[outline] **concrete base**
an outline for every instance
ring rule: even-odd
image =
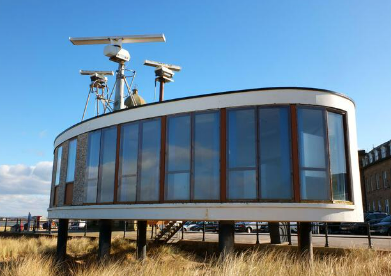
[[[65,260],[66,255],[66,251],[68,235],[68,228],[69,220],[67,219],[59,219],[58,232],[57,241],[56,260],[61,262]]]
[[[299,222],[298,225],[298,248],[300,253],[303,257],[308,258],[311,263],[313,260],[313,250],[311,224],[310,222]]]
[[[220,221],[219,224],[219,249],[220,255],[223,259],[224,258],[228,255],[234,251],[234,243],[235,225],[234,221]]]
[[[110,255],[111,244],[112,226],[112,221],[110,220],[100,220],[99,223],[99,239],[98,258],[102,259]]]
[[[137,221],[137,257],[139,260],[143,260],[146,259],[146,237],[147,225],[147,221]]]

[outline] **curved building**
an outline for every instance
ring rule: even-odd
[[[291,221],[306,222],[359,221],[363,219],[357,146],[355,108],[354,102],[346,96],[326,90],[305,88],[264,88],[196,96],[143,105],[110,113],[81,122],[62,132],[55,140],[54,165],[49,217],[62,219],[177,220],[247,221]]]

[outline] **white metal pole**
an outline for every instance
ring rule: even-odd
[[[124,73],[125,67],[124,63],[120,63],[118,67],[118,70],[116,76],[116,84],[117,82],[115,93],[114,106],[114,110],[119,110],[124,109]]]

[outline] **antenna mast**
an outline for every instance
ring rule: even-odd
[[[164,99],[164,84],[167,82],[174,82],[173,78],[174,74],[173,70],[178,72],[182,69],[180,66],[153,61],[147,60],[145,60],[144,65],[154,67],[156,67],[155,72],[155,90],[156,88],[156,81],[160,82],[160,87],[159,100],[161,103]]]
[[[125,73],[125,63],[130,60],[130,55],[128,51],[122,48],[122,43],[132,43],[155,42],[165,42],[164,34],[160,34],[156,35],[132,35],[118,36],[96,37],[92,37],[68,38],[74,45],[86,45],[103,44],[107,44],[104,49],[104,55],[108,57],[112,61],[118,63],[118,69],[116,72],[115,95],[114,100],[114,110],[119,110],[125,108],[124,101],[124,87],[126,83],[128,91],[135,105],[136,105],[136,101],[134,99],[126,80]]]

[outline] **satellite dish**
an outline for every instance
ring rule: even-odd
[[[166,42],[164,34],[156,34],[154,35],[134,35],[112,36],[90,37],[70,37],[69,40],[75,45],[87,45],[104,44],[108,44],[104,49],[104,53],[110,60],[119,64],[118,69],[116,72],[115,94],[114,105],[114,110],[119,110],[125,108],[124,101],[124,89],[125,83],[127,84],[128,92],[131,96],[132,94],[130,88],[127,83],[125,75],[125,63],[130,60],[130,55],[128,51],[122,48],[122,43],[133,43],[156,42]]]

